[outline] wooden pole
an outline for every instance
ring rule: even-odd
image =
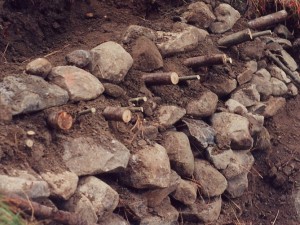
[[[109,106],[105,108],[102,114],[106,120],[113,121],[121,121],[127,123],[131,120],[132,116],[131,112],[128,108],[122,107],[115,107]]]
[[[199,67],[204,66],[219,65],[224,64],[229,61],[228,60],[227,56],[224,54],[217,54],[213,55],[208,55],[196,57],[189,58],[184,61],[184,65],[190,67]]]
[[[240,31],[229,35],[222,38],[218,40],[218,44],[220,48],[221,47],[227,48],[231,46],[239,44],[244,42],[249,41],[253,39],[252,34],[249,28],[244,30]]]
[[[177,73],[173,72],[166,72],[164,73],[156,73],[144,74],[142,77],[146,85],[174,85],[178,84],[179,80],[179,77]]]
[[[71,115],[64,111],[57,111],[59,112],[54,111],[49,114],[47,119],[48,123],[51,127],[56,128],[54,129],[68,130],[72,127],[73,123],[73,119]]]
[[[269,26],[276,24],[283,21],[287,18],[288,14],[286,10],[282,10],[268,15],[257,18],[248,22],[249,27],[253,29],[262,29]]]
[[[200,80],[200,75],[188,75],[190,76],[185,76],[179,77],[179,81],[195,80]]]
[[[270,30],[264,30],[266,31],[257,32],[252,34],[253,39],[258,37],[268,35],[272,35],[272,31]]]
[[[146,96],[142,96],[144,97],[138,97],[129,99],[128,102],[135,103],[146,102],[148,100]]]

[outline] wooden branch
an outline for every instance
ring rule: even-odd
[[[91,113],[94,114],[96,113],[96,108],[91,108],[78,112],[78,116],[79,116]]]
[[[257,18],[248,22],[249,27],[253,29],[262,29],[271,25],[273,25],[283,21],[287,18],[288,14],[286,10],[282,10],[268,15]]]
[[[218,40],[218,44],[220,48],[221,47],[227,48],[231,46],[239,44],[244,42],[249,41],[253,39],[252,34],[249,28],[244,30],[240,31],[229,35],[222,38]]]
[[[60,210],[46,206],[40,204],[26,199],[24,199],[16,195],[9,195],[2,197],[2,200],[7,203],[7,204],[12,205],[26,212],[31,214],[34,213],[34,216],[40,217],[44,219],[50,219],[62,224],[69,225],[89,225],[84,219],[78,216],[77,215],[77,214]]]
[[[188,75],[190,76],[185,76],[179,77],[179,81],[195,80],[200,80],[200,75]]]
[[[195,68],[203,66],[219,65],[224,64],[229,61],[230,62],[229,58],[224,54],[216,54],[214,55],[208,55],[196,57],[189,58],[184,61],[184,65],[186,66]]]
[[[129,107],[128,109],[132,112],[144,112],[144,108],[142,107]]]
[[[258,37],[268,35],[272,35],[272,31],[270,30],[264,30],[266,31],[257,32],[252,34],[253,39]]]
[[[173,72],[166,72],[164,73],[156,73],[144,74],[142,77],[146,85],[174,85],[178,84],[179,80],[179,77],[177,73]]]
[[[102,114],[106,120],[113,121],[121,121],[127,123],[131,120],[132,116],[131,112],[128,108],[122,107],[113,107],[109,106],[105,108]]]
[[[299,89],[300,87],[300,78],[299,74],[294,73],[283,64],[277,57],[268,50],[266,52],[266,56],[274,62],[278,66],[289,76],[293,79],[298,87]]]
[[[129,99],[128,102],[135,103],[146,102],[148,100],[146,96],[142,96],[144,97],[138,97]]]
[[[72,127],[73,123],[73,119],[71,115],[64,111],[57,111],[59,112],[53,111],[55,112],[51,112],[48,116],[47,121],[50,126],[56,129],[67,130],[68,130]]]

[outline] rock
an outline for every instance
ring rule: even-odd
[[[119,196],[117,192],[115,191],[108,185],[99,179],[93,176],[86,176],[88,177],[81,178],[77,189],[77,193],[81,194],[88,198],[92,204],[97,216],[101,218],[112,213],[115,208],[117,207],[119,200]]]
[[[263,69],[259,69],[255,74],[257,76],[265,80],[270,81],[271,77],[271,74],[266,69],[262,68]]]
[[[248,82],[252,79],[253,75],[253,72],[249,69],[244,70],[241,74],[240,73],[237,77],[237,80],[239,84],[240,85],[244,84]]]
[[[266,118],[272,117],[277,114],[278,111],[286,105],[286,99],[282,97],[270,97],[270,99],[266,102],[266,106],[263,112],[263,116]]]
[[[222,203],[221,197],[217,197],[215,198],[210,198],[210,200],[205,202],[205,201],[198,200],[193,204],[182,210],[181,209],[181,213],[183,220],[183,221],[194,222],[198,224],[200,223],[198,222],[209,223],[214,223],[219,217],[221,211],[221,207]]]
[[[251,153],[247,152],[239,151],[234,151],[234,156],[231,160],[231,161],[225,169],[220,172],[226,177],[227,181],[228,180],[232,179],[243,173],[248,174],[252,167],[254,163],[254,158]]]
[[[197,196],[197,190],[198,188],[196,184],[190,181],[180,179],[180,182],[175,191],[175,192],[172,193],[172,197],[182,203],[186,205],[191,205],[196,202]]]
[[[281,53],[282,59],[282,60],[287,67],[293,72],[297,70],[298,66],[297,64],[291,55],[284,50],[283,50],[279,53]]]
[[[266,44],[266,48],[264,49],[269,50],[274,53],[280,53],[281,50],[283,50],[283,48],[279,43],[275,42],[271,42]]]
[[[228,186],[226,190],[226,192],[229,196],[231,198],[236,198],[241,197],[248,188],[248,182],[247,173],[243,173],[233,178],[228,180]]]
[[[291,80],[289,79],[284,71],[278,67],[274,65],[272,65],[268,67],[268,69],[270,72],[271,76],[280,80],[286,83],[287,84],[291,82]]]
[[[227,182],[225,178],[220,172],[210,165],[207,161],[198,159],[196,159],[195,162],[194,179],[198,182],[199,182],[200,186],[199,188],[202,194],[207,197],[212,197],[221,195],[225,190],[227,187]]]
[[[270,134],[269,133],[268,131],[264,126],[259,133],[258,133],[255,141],[254,148],[253,147],[252,151],[257,150],[263,151],[267,151],[271,150],[272,147]]]
[[[3,194],[15,194],[24,197],[31,198],[35,199],[33,198],[49,197],[50,195],[50,190],[48,184],[36,175],[31,175],[26,171],[19,171],[17,172],[21,174],[16,174],[12,176],[4,175],[0,175],[0,193]]]
[[[256,114],[250,113],[248,113],[244,115],[248,120],[250,125],[249,127],[250,133],[252,137],[259,133],[262,129],[264,124],[264,116]]]
[[[52,65],[47,59],[43,58],[38,58],[34,60],[27,64],[26,69],[26,73],[33,75],[39,76],[45,79],[50,72],[52,68]]]
[[[84,219],[87,223],[88,224],[96,224],[98,220],[97,213],[96,215],[95,209],[93,205],[89,199],[84,194],[80,193],[76,193],[66,202],[63,204],[63,208],[67,210],[68,211],[76,213],[80,218]]]
[[[165,188],[169,186],[170,182],[170,176],[171,172],[169,159],[165,148],[158,144],[154,144],[154,146],[147,146],[140,150],[135,154],[131,155],[127,169],[126,175],[122,176],[121,179],[127,184],[131,186],[139,189],[148,188]]]
[[[218,7],[215,8],[214,12],[217,18],[215,22],[214,22],[210,25],[210,29],[212,33],[216,33],[218,34],[223,33],[231,29],[240,17],[240,13],[228,4],[221,3]]]
[[[104,89],[104,94],[114,98],[118,98],[121,97],[126,94],[126,91],[124,89],[117,85],[109,83],[103,83],[104,88],[105,90]]]
[[[184,12],[182,16],[187,22],[196,26],[203,29],[208,28],[211,24],[216,18],[214,14],[211,11],[210,7],[206,4],[203,2],[196,2],[189,5],[186,12]]]
[[[236,150],[247,150],[251,148],[253,143],[253,140],[250,134],[249,129],[249,123],[248,119],[242,116],[235,114],[225,112],[221,112],[213,115],[211,120],[212,124],[212,127],[215,129],[216,133],[229,138],[231,142],[230,147],[231,145],[231,149]]]
[[[285,95],[288,91],[288,89],[284,82],[276,78],[272,77],[271,79],[272,89],[272,95],[275,96],[280,96]]]
[[[196,27],[192,25],[189,25],[185,23],[177,22],[178,23],[174,23],[173,28],[174,31],[179,31],[177,32],[183,31],[187,29],[192,29],[197,35],[198,39],[198,43],[205,41],[205,40],[208,36],[209,34],[205,29],[201,29]]]
[[[73,51],[67,55],[66,55],[65,59],[68,65],[73,65],[80,68],[84,68],[88,66],[91,62],[92,60],[92,56],[90,51],[84,50],[76,50],[74,51]]]
[[[7,123],[11,121],[12,119],[12,111],[10,106],[9,105],[5,105],[2,101],[2,99],[0,96],[0,124],[1,122],[5,122]],[[0,158],[1,160],[1,156]]]
[[[165,106],[160,106],[158,110],[158,116],[159,124],[164,127],[168,127],[173,125],[177,122],[186,114],[186,110],[183,108],[176,106],[167,105]]]
[[[70,100],[74,101],[89,100],[96,98],[104,92],[104,88],[100,81],[95,77],[91,74],[82,69],[78,68],[74,66],[59,66],[53,68],[49,76],[49,80],[53,83],[68,91]]]
[[[134,68],[135,68],[144,72],[150,72],[152,71],[163,67],[163,60],[161,55],[155,44],[149,39],[143,36],[143,37],[138,38],[135,45],[133,46],[132,51],[133,58],[134,62]]]
[[[293,195],[295,209],[296,211],[297,221],[300,221],[300,190],[298,186],[294,194]]]
[[[260,60],[264,55],[264,51],[266,44],[257,38],[250,42],[247,42],[247,44],[241,48],[240,54],[242,59],[246,61],[249,60]]]
[[[148,140],[146,139],[151,140],[156,140],[158,136],[159,132],[157,126],[151,125],[145,125],[143,128],[143,134],[145,139]]]
[[[252,81],[251,79],[251,83],[255,85],[256,89],[260,95],[261,100],[268,99],[269,97],[273,92],[273,86],[271,81],[264,78],[260,76],[256,75],[254,75]]]
[[[128,221],[127,221],[122,217],[117,214],[113,213],[109,215],[104,218],[100,219],[100,222],[96,223],[99,225],[130,225]]]
[[[25,77],[23,76],[13,77],[15,76],[8,76],[3,79],[3,82],[0,83],[0,95],[2,98],[2,103],[7,106],[11,108],[12,115],[17,115],[17,114],[33,112],[45,109],[51,107],[66,104],[69,99],[68,93],[56,85],[49,84],[43,79],[39,77],[29,75]]]
[[[77,186],[78,180],[78,176],[74,173],[67,171],[65,171],[60,173],[48,172],[42,173],[40,174],[43,179],[47,182],[50,188],[51,194],[52,196],[61,198],[65,200],[67,200],[75,193]]]
[[[133,60],[130,54],[120,45],[114,42],[110,41],[101,44],[91,50],[93,58],[91,65],[91,70],[94,75],[99,78],[109,81],[113,83],[120,83],[125,77],[129,70],[133,64]]]
[[[110,172],[117,172],[122,170],[126,168],[129,160],[130,154],[129,150],[120,142],[107,136],[103,135],[100,135],[97,137],[97,141],[91,138],[87,137],[81,137],[73,139],[66,139],[63,143],[64,151],[63,156],[63,160],[68,168],[79,176],[84,175],[90,175],[103,173]]]
[[[260,101],[260,95],[256,88],[256,85],[254,84],[246,84],[232,94],[231,97],[232,99],[237,101],[241,103],[243,105],[247,107],[251,106],[255,104]]]
[[[123,35],[123,43],[127,44],[133,41],[142,36],[144,36],[153,41],[157,40],[156,39],[156,32],[153,30],[152,29],[141,26],[135,25],[130,25],[126,30]]]
[[[201,95],[197,100],[193,100],[187,103],[186,110],[187,114],[192,116],[199,117],[208,117],[212,115],[215,111],[217,107],[218,100],[218,96],[214,93],[210,91],[206,91],[206,92],[201,93]]]
[[[185,177],[189,177],[193,174],[194,168],[194,158],[190,145],[188,137],[185,134],[181,132],[171,131],[167,132],[163,134],[163,139],[161,143],[161,144],[167,151],[170,161],[172,169],[173,169],[181,176]]]
[[[237,101],[232,99],[230,99],[225,102],[225,105],[229,111],[229,112],[234,113],[241,115],[246,114],[248,111],[246,107]]]
[[[148,206],[153,208],[158,206],[166,199],[168,195],[176,190],[179,184],[181,179],[179,175],[176,172],[172,171],[170,177],[170,181],[168,187],[164,188],[160,188],[148,191],[142,195],[145,196],[147,198]]]
[[[287,27],[281,24],[280,24],[276,26],[274,30],[274,34],[275,33],[280,37],[285,39],[289,39],[290,40],[294,38],[292,33],[289,31]]]
[[[236,89],[237,85],[237,81],[234,79],[232,79],[227,76],[219,75],[218,74],[216,75],[209,76],[211,77],[203,83],[203,84],[213,92],[215,93],[220,97],[226,96]]]
[[[287,87],[288,87],[288,94],[291,96],[297,96],[298,94],[298,89],[293,83],[289,83]],[[1,117],[1,111],[0,113],[0,119]]]
[[[197,120],[185,118],[182,121],[183,124],[180,124],[177,126],[177,130],[184,132],[189,138],[193,145],[200,149],[204,149],[208,147],[210,145],[214,145],[215,132],[213,128],[203,121],[201,120]]]
[[[255,61],[249,61],[247,62],[246,63],[246,68],[252,72],[254,73],[257,72],[258,68],[258,63]]]
[[[219,170],[221,169],[225,169],[229,164],[234,157],[234,154],[232,150],[231,149],[223,150],[218,149],[220,148],[214,147],[208,147],[206,150],[208,160]]]
[[[157,32],[158,36],[158,41],[157,46],[163,56],[168,56],[176,54],[190,51],[194,49],[198,46],[199,40],[199,29],[192,27],[187,27],[187,28],[180,32],[175,33],[171,32],[165,32],[159,31]]]

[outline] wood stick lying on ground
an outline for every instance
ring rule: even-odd
[[[179,81],[195,80],[200,80],[200,75],[188,75],[190,76],[185,76],[179,77]]]
[[[203,66],[219,65],[224,64],[227,62],[232,63],[232,59],[227,57],[226,54],[217,54],[213,55],[208,55],[196,57],[189,58],[184,61],[184,65],[186,66],[195,68]]]
[[[174,85],[178,84],[179,80],[179,77],[177,73],[173,72],[166,72],[164,73],[156,73],[144,74],[142,77],[146,85]]]
[[[276,24],[283,21],[287,18],[288,14],[286,10],[281,10],[281,11],[257,18],[248,22],[249,27],[253,29],[262,29],[268,27],[268,26]]]
[[[297,72],[295,73],[294,73],[283,64],[277,57],[268,50],[266,52],[266,56],[274,62],[278,66],[289,76],[293,79],[296,84],[299,89],[300,87],[300,78],[299,73],[297,76]]]
[[[264,30],[266,31],[257,32],[252,34],[253,39],[261,36],[270,35],[272,34],[272,31],[270,30]]]
[[[73,123],[73,119],[71,115],[64,111],[57,111],[59,112],[53,111],[55,112],[51,112],[48,116],[47,121],[50,126],[54,128],[64,130],[68,130],[72,127]]]
[[[135,103],[139,103],[146,102],[148,100],[146,96],[142,96],[144,97],[138,97],[129,99],[128,102]]]
[[[218,40],[218,44],[220,48],[221,47],[227,48],[231,46],[239,44],[244,42],[249,41],[253,39],[252,34],[249,28],[244,30],[240,31],[229,35],[222,38]]]
[[[62,224],[69,225],[89,225],[86,220],[85,222],[81,217],[77,216],[77,214],[60,210],[46,206],[40,204],[26,199],[24,199],[16,195],[10,195],[2,197],[4,198],[1,199],[8,204],[12,205],[26,212],[31,214],[34,213],[34,216],[40,217],[44,219],[51,219]]]
[[[113,107],[109,106],[105,108],[102,114],[106,120],[113,121],[121,121],[127,123],[131,120],[132,116],[131,112],[128,108],[122,107]]]

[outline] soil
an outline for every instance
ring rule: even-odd
[[[122,33],[128,25],[135,24],[163,31],[171,31],[174,23],[173,18],[181,13],[190,1],[158,1],[153,5],[144,1],[119,1],[115,0],[105,1],[75,1],[72,5],[70,0],[60,1],[29,1],[24,5],[15,5],[20,1],[8,1],[16,4],[8,4],[0,0],[0,74],[0,81],[6,76],[13,74],[21,74],[29,61],[37,57],[45,57],[55,66],[66,64],[64,58],[67,53],[79,49],[90,49],[106,41],[114,41],[121,43]],[[88,107],[94,107],[98,109],[95,115],[86,115],[79,118],[70,131],[64,132],[50,130],[44,118],[51,109],[36,113],[21,115],[14,117],[12,122],[0,126],[0,172],[5,173],[11,168],[27,169],[31,168],[36,171],[50,170],[55,171],[63,169],[61,155],[62,149],[59,137],[62,134],[69,137],[89,136],[94,137],[104,133],[113,136],[121,141],[133,152],[137,149],[142,138],[140,134],[141,128],[154,119],[154,115],[144,119],[142,115],[136,114],[135,118],[128,124],[106,123],[100,112],[107,105],[127,105],[127,100],[141,94],[148,94],[140,81],[141,72],[132,68],[121,85],[127,92],[126,96],[116,99],[103,96],[91,101],[71,104],[60,107],[73,115]],[[287,105],[275,117],[266,120],[266,126],[271,135],[272,149],[268,152],[258,150],[254,152],[255,164],[248,176],[249,180],[249,187],[248,192],[238,199],[233,200],[223,197],[223,208],[217,224],[271,224],[271,223],[292,225],[297,223],[292,197],[296,181],[299,181],[300,153],[297,142],[300,135],[300,97],[289,99]],[[152,93],[159,98],[159,104],[175,104],[183,107],[189,99],[197,97],[199,93],[206,89],[199,83],[190,82],[179,86],[152,88]],[[219,35],[214,35],[211,42],[204,42],[194,51],[166,58],[163,71],[174,71],[181,75],[195,73],[182,65],[183,59],[201,54],[221,52],[214,44]],[[210,73],[235,77],[245,63],[236,57],[236,52],[224,52],[234,59],[234,63],[231,68],[214,68],[210,71],[198,71],[202,80],[209,79]],[[25,140],[29,137],[26,132],[32,130],[37,133],[33,138],[35,143],[32,150],[25,147]],[[245,20],[241,19],[234,27],[232,32],[240,30],[245,26]],[[108,183],[117,184],[117,178],[104,177]],[[92,18],[85,17],[88,12],[94,13]],[[115,212],[122,214],[122,205]],[[123,46],[131,53],[131,46]],[[135,126],[137,122],[141,127]]]

